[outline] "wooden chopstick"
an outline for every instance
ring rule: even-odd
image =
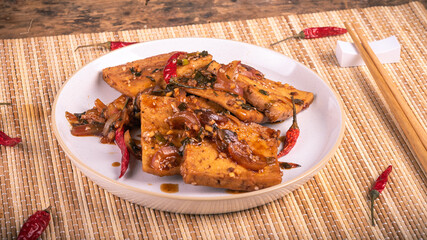
[[[392,83],[391,79],[363,36],[359,30],[358,32],[358,36],[350,25],[345,22],[346,28],[353,40],[355,45],[379,88],[387,103],[392,114],[393,119],[397,122],[401,132],[405,135],[407,140],[414,155],[417,157],[418,161],[427,174],[427,151],[424,143],[426,140],[426,134],[421,125],[416,119],[414,115],[398,91],[394,84],[388,84],[387,82]],[[402,107],[405,103],[407,106]],[[400,101],[396,100],[400,97]],[[405,113],[410,112],[408,115]]]
[[[376,67],[382,76],[384,80],[377,84],[386,84],[389,88],[405,114],[419,137],[425,148],[427,148],[427,134],[424,130],[422,126],[402,95],[400,93],[396,85],[393,81],[390,76],[377,57],[368,43],[368,42],[361,31],[361,26],[357,23],[353,23],[354,30],[355,30],[357,35],[358,35],[363,47],[364,47],[368,54],[371,58]]]

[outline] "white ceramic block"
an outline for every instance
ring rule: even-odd
[[[401,47],[395,36],[390,37],[382,40],[371,42],[369,44],[376,55],[379,59],[381,63],[392,63],[400,61],[400,53]],[[348,67],[365,65],[363,60],[358,51],[353,43],[338,41],[336,49],[336,56],[339,63],[341,67]]]

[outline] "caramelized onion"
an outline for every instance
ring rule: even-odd
[[[243,64],[241,64],[242,68],[241,67],[242,71],[240,71],[240,74],[254,80],[258,80],[258,81],[263,79],[264,77],[264,76],[261,72],[250,66]]]
[[[103,127],[103,125],[101,124],[86,124],[82,125],[79,125],[73,126],[71,130],[71,134],[75,136],[93,136],[100,135],[102,131]]]
[[[215,90],[219,90],[223,91],[232,92],[240,96],[243,96],[243,88],[238,85],[235,81],[239,74],[238,67],[240,65],[240,61],[234,61],[230,63],[230,64],[222,66],[219,70],[218,68],[217,78],[213,87]]]
[[[107,106],[99,99],[96,99],[94,105],[95,103],[95,106],[98,111],[98,112],[102,112]]]
[[[224,129],[218,129],[217,133],[217,137],[215,138],[215,142],[220,151],[225,151],[232,160],[243,167],[247,169],[257,171],[262,169],[267,166],[267,163],[258,156],[254,155],[248,144],[244,141],[240,141],[236,133],[230,130]]]
[[[79,122],[79,120],[77,116],[67,111],[66,110],[65,116],[66,114],[66,119],[67,119],[69,123],[73,125],[74,124],[78,124]]]
[[[117,112],[114,114],[106,121],[102,131],[102,135],[105,136],[107,135],[110,130],[111,126],[113,126],[113,124],[118,118],[119,120],[119,118],[121,114],[121,112]]]
[[[238,142],[233,142],[228,145],[227,150],[228,153],[231,159],[236,162],[244,168],[256,171],[260,170],[267,166],[267,162],[261,161],[261,157],[254,155],[252,151],[247,143],[240,141],[236,141]]]
[[[105,122],[105,118],[101,116],[101,112],[96,109],[97,108],[93,108],[87,111],[82,115],[81,114],[81,119],[87,120],[90,123],[94,122],[103,123]]]
[[[175,146],[166,146],[162,147],[153,155],[151,163],[151,167],[154,169],[161,171],[168,170],[174,167],[179,166],[181,159],[181,157],[178,150]]]
[[[199,116],[200,123],[204,126],[207,125],[211,125],[214,123],[221,124],[219,123],[224,123],[228,121],[228,119],[226,116],[217,114],[209,110],[203,110]]]
[[[194,113],[194,112],[186,110],[187,111],[181,111],[176,113],[167,119],[166,121],[172,128],[179,129],[184,128],[185,126],[189,129],[195,130],[196,131],[200,129],[201,125],[198,118],[197,117]]]

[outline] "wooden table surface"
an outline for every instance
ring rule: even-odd
[[[239,20],[295,14],[310,13],[325,11],[376,6],[388,6],[408,3],[410,0],[363,0],[359,1],[341,0],[252,0],[216,0],[212,1],[204,0],[181,1],[163,0],[124,0],[120,1],[116,0],[35,0],[31,1],[19,0],[2,0],[0,4],[0,39],[19,38],[95,32],[113,31],[173,26],[214,22]],[[420,1],[427,7],[427,0]]]

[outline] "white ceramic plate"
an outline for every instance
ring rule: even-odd
[[[196,38],[182,38],[180,39],[168,39],[137,44],[114,51],[95,60],[82,68],[63,85],[56,98],[53,108],[52,121],[54,132],[61,146],[77,168],[93,181],[111,193],[135,203],[161,210],[183,213],[192,213],[199,214],[233,212],[261,205],[279,198],[292,191],[307,181],[325,165],[341,141],[344,130],[344,117],[341,103],[325,82],[305,66],[277,52],[249,44],[227,40]],[[100,73],[105,68],[163,53],[174,51],[185,51],[189,52],[207,50],[219,63],[228,63],[234,60],[239,60],[263,72],[267,78],[288,83],[299,89],[315,93],[315,99],[312,105],[297,116],[301,132],[298,142],[291,152],[280,160],[301,164],[301,168],[285,170],[281,184],[257,191],[237,194],[229,194],[222,189],[184,184],[180,176],[168,177],[159,177],[142,172],[141,161],[133,161],[127,173],[122,179],[118,179],[120,168],[111,166],[113,162],[120,162],[121,155],[117,145],[101,144],[98,137],[75,137],[70,134],[70,126],[65,117],[65,110],[74,113],[82,112],[93,107],[95,99],[99,98],[105,103],[109,103],[121,94],[108,86],[102,79]],[[178,183],[179,193],[165,193],[160,190],[161,183]],[[291,123],[291,119],[271,126],[285,133]]]

